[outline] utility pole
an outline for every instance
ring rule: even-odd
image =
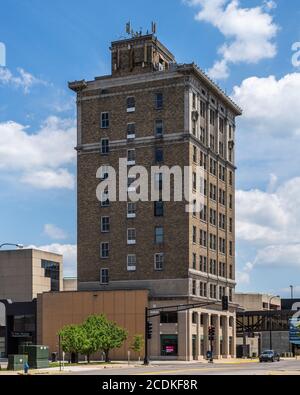
[[[293,301],[294,297],[294,286],[292,285],[290,286],[291,292],[291,298]]]

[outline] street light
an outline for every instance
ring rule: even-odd
[[[7,246],[11,246],[16,247],[20,249],[22,249],[25,247],[21,244],[9,243],[5,243],[0,245],[0,249],[3,247]]]
[[[272,300],[276,298],[280,298],[280,296],[278,295],[276,296],[272,296],[269,301],[269,318],[270,334],[269,336],[270,340],[270,349],[271,351],[273,347],[272,338],[272,317],[273,319],[271,312],[272,314],[271,308],[271,304]]]
[[[293,301],[294,297],[294,286],[292,285],[290,285],[291,293],[291,298]]]

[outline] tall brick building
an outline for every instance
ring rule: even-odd
[[[177,315],[165,314],[154,328],[154,338],[151,342],[151,353],[153,357],[164,357],[186,359],[201,358],[209,348],[207,336],[208,326],[214,324],[217,330],[215,350],[216,357],[235,355],[234,327],[235,309],[232,303],[228,314],[220,312],[222,295],[227,294],[232,302],[232,295],[235,285],[235,169],[234,143],[235,139],[235,117],[241,115],[241,109],[194,64],[177,64],[173,55],[154,35],[139,35],[111,43],[112,63],[111,75],[97,78],[92,81],[74,81],[68,86],[77,93],[78,128],[78,290],[146,289],[150,291],[150,306],[158,307],[162,305],[201,302],[211,303],[208,307],[181,313]],[[96,197],[96,189],[100,181],[95,174],[101,166],[119,167],[119,158],[127,158],[129,168],[135,164],[143,166],[151,172],[151,166],[204,166],[204,189],[198,192],[204,195],[205,206],[201,213],[186,213],[186,202],[99,202]],[[180,341],[181,336],[188,337],[189,341]]]

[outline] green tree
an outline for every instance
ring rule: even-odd
[[[87,319],[83,325],[88,334],[95,349],[99,350],[103,350],[105,354],[105,358],[106,362],[110,362],[109,354],[112,349],[120,348],[124,342],[127,338],[128,334],[126,330],[120,327],[116,323],[109,321],[103,314],[98,316],[92,316]]]
[[[131,349],[135,352],[139,354],[139,362],[141,358],[140,354],[143,349],[145,344],[143,335],[135,335],[133,339],[132,346],[131,344]]]
[[[79,354],[83,344],[85,335],[79,325],[68,325],[70,326],[65,326],[59,333],[61,344],[62,349],[64,352],[72,354],[72,353]]]

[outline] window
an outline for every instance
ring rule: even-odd
[[[178,313],[176,312],[161,312],[160,315],[160,323],[165,324],[174,324],[178,323]]]
[[[162,191],[163,187],[163,173],[156,173],[154,177],[155,177],[155,186],[156,190]]]
[[[162,271],[164,267],[164,254],[162,253],[157,253],[159,254],[155,254],[154,258],[154,262],[155,270],[158,271]]]
[[[194,120],[192,120],[192,133],[195,137],[197,133],[197,122]]]
[[[207,207],[205,204],[202,208],[202,210],[200,212],[200,220],[204,222],[207,222]]]
[[[109,139],[105,138],[106,139],[101,139],[101,154],[104,155],[110,154],[109,153]]]
[[[155,123],[155,135],[157,138],[161,138],[163,135],[163,121],[161,120],[156,120]]]
[[[135,137],[136,132],[136,128],[135,123],[131,123],[127,124],[127,139],[134,139]]]
[[[193,239],[193,243],[196,244],[197,238],[197,230],[195,226],[193,226],[193,233],[192,237]]]
[[[233,209],[233,197],[230,193],[229,198],[229,208],[232,209]]]
[[[229,232],[232,233],[233,231],[233,219],[231,218],[229,218]]]
[[[197,163],[197,149],[194,145],[193,147],[193,162],[196,163]]]
[[[210,224],[214,226],[216,226],[216,219],[217,215],[216,210],[212,209],[210,209]]]
[[[192,103],[193,109],[196,109],[196,95],[197,94],[193,93],[192,98]]]
[[[227,253],[226,252],[226,240],[220,237],[219,240],[219,252],[223,254]]]
[[[196,289],[197,285],[196,280],[193,280],[192,283],[192,295],[196,295],[197,293],[197,287]]]
[[[224,120],[223,118],[219,118],[219,129],[220,133],[224,133]]]
[[[225,278],[226,278],[226,264],[222,262],[220,262],[219,265],[219,276]]]
[[[214,152],[215,150],[215,138],[214,134],[211,133],[210,136],[210,147]]]
[[[224,182],[225,182],[225,167],[221,165],[219,165],[219,179]]]
[[[164,203],[161,201],[157,202],[154,202],[154,213],[155,217],[160,217],[164,216]]]
[[[135,110],[135,98],[133,97],[128,97],[127,100],[127,112],[134,112]]]
[[[197,174],[195,172],[192,174],[192,178],[193,188],[195,191],[197,188]]]
[[[229,301],[232,302],[233,300],[233,291],[231,287],[229,290]]]
[[[212,284],[210,284],[210,298],[213,299],[217,299],[217,286]]]
[[[232,171],[229,171],[229,183],[231,187],[233,184],[233,175]]]
[[[215,111],[212,109],[210,109],[210,123],[213,127],[215,124]]]
[[[161,93],[156,93],[155,96],[155,107],[158,111],[159,110],[163,108],[163,94]]]
[[[229,267],[229,278],[233,280],[233,267],[231,264]]]
[[[229,243],[229,255],[232,256],[233,256],[233,243],[231,240]]]
[[[204,145],[205,141],[205,128],[201,127],[200,128],[200,140]]]
[[[102,259],[106,259],[109,258],[109,243],[107,242],[103,242],[102,244],[101,242],[100,249],[100,256]]]
[[[216,185],[210,184],[210,199],[214,201],[218,200],[217,199],[217,195],[216,197],[217,192],[217,188]]]
[[[105,180],[108,179],[109,175],[109,167],[108,165],[105,165],[101,166],[101,180]]]
[[[127,271],[136,271],[136,255],[132,254],[127,256]]]
[[[200,256],[200,270],[201,272],[206,273],[207,271],[207,258],[204,256]]]
[[[198,320],[198,313],[197,312],[193,312],[192,315],[192,322],[193,324],[197,324]]]
[[[135,163],[136,158],[136,154],[135,149],[131,149],[127,151],[127,160],[129,165],[134,165]]]
[[[210,234],[210,249],[216,251],[217,247],[216,249],[217,245],[217,240],[216,235]]]
[[[210,173],[215,176],[217,175],[217,163],[214,159],[210,158]]]
[[[207,247],[207,232],[202,230],[200,230],[200,245],[203,247]]]
[[[101,232],[104,233],[108,233],[110,230],[110,217],[102,217],[101,220]]]
[[[224,154],[225,152],[224,148],[224,144],[223,142],[219,142],[219,155],[224,158]]]
[[[136,178],[134,177],[128,177],[128,191],[131,192],[135,192],[136,190],[136,189],[133,185],[133,184],[136,180]]]
[[[108,191],[104,191],[106,192],[102,192],[101,201],[101,207],[106,208],[104,207],[108,207],[110,206],[109,195]]]
[[[220,213],[219,214],[219,227],[224,230],[226,230],[226,216],[224,214]]]
[[[197,258],[195,253],[193,253],[193,258],[192,258],[193,260],[192,265],[194,270],[198,269],[197,268]]]
[[[101,284],[108,284],[109,282],[109,270],[107,269],[101,269],[100,274],[100,280]]]
[[[224,206],[225,206],[226,202],[226,194],[224,190],[220,189],[219,190],[219,203]]]
[[[200,113],[201,117],[205,119],[206,117],[206,104],[205,102],[201,100],[200,103]]]
[[[102,112],[101,115],[101,127],[102,129],[106,129],[109,128],[109,113],[107,112]]]
[[[59,263],[47,260],[41,260],[41,267],[44,269],[45,277],[50,278],[51,282],[51,291],[56,292],[60,290],[60,284],[59,286],[60,280],[60,265]]]
[[[217,269],[216,260],[214,259],[210,259],[210,265],[209,270],[210,274],[215,275],[217,275]]]
[[[162,163],[164,160],[164,152],[162,148],[156,148],[155,151],[155,162],[158,163]]]
[[[127,218],[135,218],[136,216],[136,203],[130,202],[128,203],[127,204]]]
[[[163,227],[156,227],[155,230],[155,243],[158,244],[163,244],[164,240],[164,231]]]
[[[127,230],[127,244],[130,245],[135,245],[136,243],[136,229],[132,228],[131,228]]]
[[[161,348],[161,356],[166,357],[174,357],[178,356],[178,335],[162,335],[160,336]]]

